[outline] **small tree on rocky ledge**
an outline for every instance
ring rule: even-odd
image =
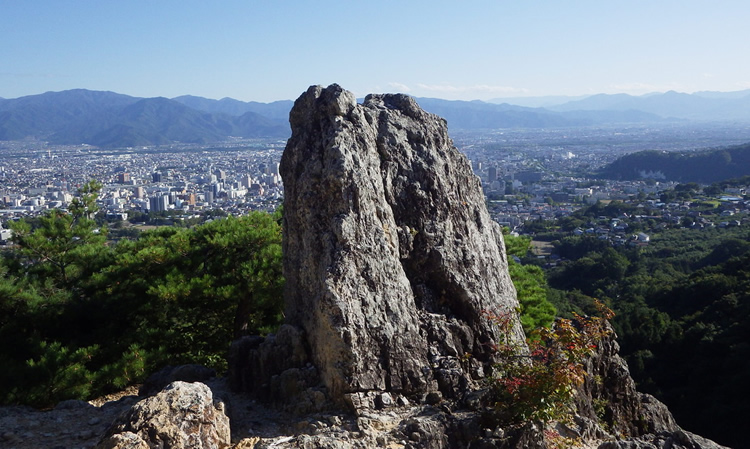
[[[597,301],[600,317],[585,317],[576,315],[574,320],[558,319],[551,328],[538,328],[528,338],[528,352],[521,346],[505,336],[512,335],[514,321],[511,313],[497,315],[490,314],[490,318],[499,326],[503,336],[495,347],[499,360],[495,367],[495,374],[491,379],[491,396],[496,418],[500,424],[511,425],[529,421],[539,421],[545,424],[554,421],[569,422],[574,410],[574,397],[576,388],[584,381],[585,373],[584,362],[595,350],[601,340],[612,332],[606,321],[615,316],[609,308]]]

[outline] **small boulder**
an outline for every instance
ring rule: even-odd
[[[212,392],[206,384],[177,381],[169,385],[159,393],[137,403],[113,424],[97,447],[99,449],[139,449],[143,447],[167,447],[173,449],[189,448],[194,449],[218,449],[230,443],[230,433],[229,418],[225,415],[224,403],[214,400]],[[136,436],[148,446],[142,446],[131,434]]]

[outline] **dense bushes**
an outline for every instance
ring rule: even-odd
[[[599,302],[594,302],[601,316],[586,317],[574,315],[575,320],[558,319],[553,326],[537,328],[528,333],[527,348],[511,338],[515,317],[509,313],[489,316],[501,331],[501,338],[495,348],[499,360],[490,381],[490,397],[494,407],[494,418],[503,424],[521,424],[530,420],[545,423],[552,421],[571,422],[575,411],[574,402],[577,387],[582,384],[586,375],[585,362],[594,352],[603,339],[613,332],[607,322],[613,316],[612,311]]]

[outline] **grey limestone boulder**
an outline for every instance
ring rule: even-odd
[[[415,397],[439,390],[443,396],[456,396],[481,374],[492,358],[490,346],[499,337],[484,313],[514,310],[518,305],[508,272],[501,229],[488,215],[479,180],[473,173],[468,161],[453,145],[444,120],[420,109],[414,99],[404,95],[370,95],[359,105],[352,94],[336,85],[311,87],[296,102],[290,114],[292,130],[280,167],[285,186],[283,247],[287,322],[304,330],[312,361],[334,402],[350,402],[368,392],[393,392]],[[466,362],[466,354],[472,355],[473,363]]]
[[[230,444],[230,432],[229,419],[224,411],[224,403],[214,400],[211,390],[203,383],[192,383],[177,381],[169,385],[159,393],[137,403],[127,412],[115,421],[97,447],[101,449],[152,448],[161,447],[175,449],[187,448],[200,449],[220,449]]]

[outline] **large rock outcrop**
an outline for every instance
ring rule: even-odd
[[[284,212],[284,265],[287,322],[304,330],[313,362],[331,398],[338,402],[366,392],[394,392],[413,397],[438,390],[450,397],[482,374],[481,362],[491,361],[491,345],[499,335],[483,313],[514,310],[518,305],[507,269],[501,229],[488,215],[479,180],[473,173],[467,159],[451,144],[445,120],[421,110],[412,98],[404,95],[370,95],[359,105],[352,94],[335,85],[325,88],[313,86],[297,100],[290,114],[292,130],[280,167],[285,189]],[[460,362],[467,353],[475,364]]]
[[[519,306],[508,273],[501,228],[489,218],[479,183],[465,158],[452,146],[444,120],[421,110],[412,98],[402,95],[370,95],[359,105],[352,94],[336,86],[309,88],[296,102],[289,118],[293,129],[280,165],[285,187],[284,216],[284,259],[286,324],[273,336],[244,338],[232,344],[229,383],[263,402],[276,402],[285,411],[307,417],[299,422],[294,435],[252,437],[236,447],[302,448],[319,447],[338,449],[381,447],[426,448],[541,448],[554,446],[543,424],[530,422],[499,429],[491,396],[481,383],[493,365],[493,344],[501,337],[484,312],[513,312]],[[665,406],[649,396],[638,393],[613,339],[604,341],[587,365],[588,377],[579,391],[575,424],[547,423],[587,447],[618,448],[719,448],[714,443],[680,430]],[[524,337],[519,323],[508,337],[523,346]],[[346,404],[354,414],[341,411]]]

